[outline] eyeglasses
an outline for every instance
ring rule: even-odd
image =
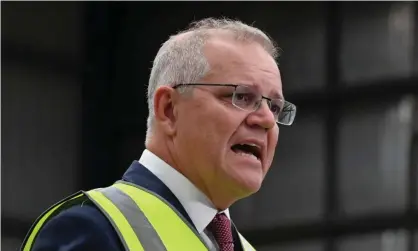
[[[261,105],[263,99],[265,99],[271,112],[273,113],[276,123],[290,126],[294,121],[296,114],[296,106],[289,102],[282,99],[274,99],[266,97],[260,94],[256,89],[249,86],[244,85],[230,84],[221,84],[199,83],[185,83],[174,85],[172,88],[176,89],[180,87],[195,86],[213,86],[234,87],[235,89],[231,96],[232,96],[232,104],[236,107],[242,110],[253,112],[259,109]]]

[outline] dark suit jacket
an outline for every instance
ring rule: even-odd
[[[42,229],[38,235],[33,246],[33,251],[80,251],[84,250],[89,251],[125,251],[117,234],[105,216],[94,206],[90,203],[84,203],[83,206],[77,205],[63,211],[49,221]],[[181,204],[171,191],[154,175],[135,160],[123,176],[123,180],[139,185],[159,195],[168,201],[173,206],[193,225],[192,221]],[[235,246],[235,251],[242,251],[242,249],[237,232],[233,229]]]

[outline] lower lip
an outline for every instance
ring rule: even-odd
[[[232,151],[232,153],[242,161],[244,161],[253,165],[261,166],[261,161],[253,156],[253,155],[244,154],[239,152]]]

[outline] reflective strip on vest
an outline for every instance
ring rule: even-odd
[[[112,186],[104,189],[98,190],[102,193],[117,206],[126,218],[136,235],[145,250],[156,250],[167,251],[159,236],[142,211],[138,206],[131,198],[118,188]]]
[[[102,193],[96,190],[91,191],[87,192],[87,196],[98,206],[108,219],[110,219],[113,226],[116,230],[126,250],[133,250],[144,251],[143,247],[136,236],[136,234],[123,213],[121,211],[118,206],[117,206]]]
[[[96,190],[108,198],[121,212],[124,211],[124,216],[138,237],[145,250],[165,251],[168,250],[172,251],[182,250],[186,247],[195,251],[207,251],[208,249],[198,233],[173,207],[158,196],[142,188],[129,183],[119,182],[110,187],[102,189]],[[103,207],[99,202],[94,203],[103,211],[115,227],[117,220],[111,213],[107,212],[107,208]],[[114,227],[118,233],[122,229]],[[131,240],[125,239],[126,244]],[[94,201],[95,197],[89,197]]]

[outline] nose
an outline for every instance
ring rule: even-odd
[[[276,122],[274,116],[269,107],[266,100],[262,99],[260,106],[256,111],[252,112],[248,115],[246,120],[248,125],[254,127],[252,126],[257,126],[264,129],[269,129],[273,128],[276,124]]]

